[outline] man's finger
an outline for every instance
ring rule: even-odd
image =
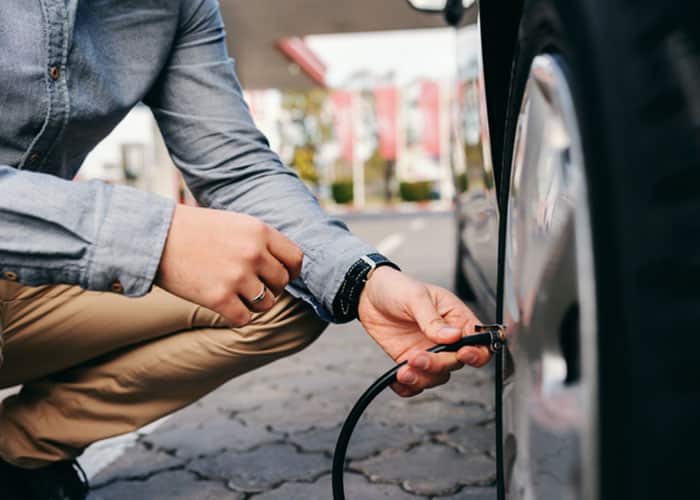
[[[299,247],[285,236],[274,228],[270,228],[268,244],[268,248],[271,254],[288,270],[290,280],[294,280],[300,275],[303,261],[303,253]]]
[[[408,365],[417,370],[428,373],[439,374],[456,370],[462,367],[463,363],[457,358],[456,354],[451,352],[433,353],[419,351],[411,354],[408,358]]]
[[[480,368],[489,362],[491,358],[490,350],[486,347],[478,347],[468,346],[460,349],[456,354],[456,358],[463,363],[473,367]]]
[[[247,282],[241,285],[240,296],[243,302],[249,310],[256,312],[263,312],[269,310],[275,303],[275,297],[263,282],[256,278],[252,278]]]
[[[270,253],[266,253],[263,258],[257,271],[261,279],[275,296],[280,296],[289,281],[290,275],[286,268],[274,257]]]
[[[461,330],[448,324],[439,313],[426,288],[424,294],[419,294],[408,304],[417,323],[423,333],[432,341],[439,344],[456,342],[461,336]]]
[[[406,398],[415,396],[423,392],[422,389],[414,388],[397,382],[390,386],[395,393],[401,397]]]
[[[231,326],[235,327],[238,326],[242,326],[250,322],[252,318],[252,313],[243,303],[239,297],[234,295],[224,304],[218,306],[214,310],[223,316]]]
[[[449,381],[450,376],[450,372],[442,372],[438,374],[433,374],[419,371],[407,366],[403,366],[397,374],[397,381],[401,384],[418,389],[425,389],[441,385]]]

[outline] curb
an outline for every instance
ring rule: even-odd
[[[441,213],[446,213],[451,212],[454,208],[454,203],[450,201],[430,201],[428,202],[405,202],[380,206],[373,206],[361,208],[350,205],[350,206],[330,204],[324,206],[325,211],[332,215],[344,216],[349,215],[381,215],[404,214]]]

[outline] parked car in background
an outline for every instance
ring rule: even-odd
[[[687,0],[480,0],[408,0],[418,10],[441,13],[458,29],[460,81],[454,97],[458,108],[453,148],[458,244],[456,286],[463,298],[475,300],[484,320],[506,324],[508,341],[503,361],[502,471],[506,497],[529,499],[700,499],[693,481],[700,459],[700,392],[698,384],[700,284],[700,4]],[[462,19],[479,21],[476,29]]]

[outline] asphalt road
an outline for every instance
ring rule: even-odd
[[[342,422],[355,399],[392,363],[356,323],[331,326],[317,342],[301,353],[235,379],[188,408],[137,433],[97,444],[81,460],[92,478],[91,500],[141,499],[330,500],[330,472],[332,452]],[[465,369],[453,376],[449,384],[411,399],[401,399],[388,392],[375,401],[363,419],[350,446],[345,489],[349,500],[404,499],[484,500],[495,498],[495,480],[492,377],[491,369]],[[453,220],[446,214],[363,216],[354,216],[347,221],[353,230],[392,258],[407,272],[420,279],[451,288],[454,258]]]

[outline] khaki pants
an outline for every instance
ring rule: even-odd
[[[301,349],[317,338],[326,326],[307,304],[285,293],[271,310],[255,316],[251,323],[241,328],[229,328],[216,313],[157,289],[142,298],[134,299],[108,293],[88,292],[76,287],[60,286],[30,288],[0,280],[0,323],[4,340],[4,363],[0,368],[0,388],[23,384],[21,392],[5,399],[0,408],[0,458],[22,467],[39,467],[51,461],[76,457],[90,444],[98,440],[129,432],[191,403],[231,378]]]

